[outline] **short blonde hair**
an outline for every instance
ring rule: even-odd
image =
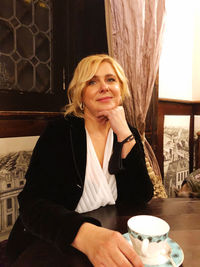
[[[75,70],[74,73],[73,77],[69,85],[67,93],[68,97],[69,104],[66,107],[65,115],[72,114],[78,117],[82,117],[84,116],[84,112],[82,106],[82,94],[83,90],[85,87],[87,82],[94,76],[97,71],[100,64],[105,61],[111,64],[113,68],[115,71],[120,83],[122,101],[127,97],[130,95],[127,78],[126,77],[124,71],[120,65],[116,60],[109,56],[105,54],[95,54],[97,55],[92,55],[84,58],[80,61]]]

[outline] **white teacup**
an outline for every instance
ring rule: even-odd
[[[154,264],[163,263],[167,260],[165,255],[163,255],[169,247],[167,241],[168,235],[170,228],[167,222],[157,217],[148,215],[140,215],[132,217],[128,221],[128,232],[133,246],[138,255],[140,255],[142,259],[144,264]]]

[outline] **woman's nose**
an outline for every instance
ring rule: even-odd
[[[108,91],[109,87],[107,83],[105,81],[101,81],[100,84],[100,89],[99,87],[100,92]]]

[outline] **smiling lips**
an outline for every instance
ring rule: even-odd
[[[97,99],[97,101],[102,102],[106,102],[110,100],[111,99],[113,98],[110,96],[106,96],[108,97],[104,97]]]

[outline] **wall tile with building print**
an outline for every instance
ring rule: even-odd
[[[37,135],[33,137],[27,137],[5,138],[1,138],[0,141],[0,241],[7,238],[12,227],[18,215],[18,202],[17,197],[23,188],[25,184],[25,174],[27,170],[30,160],[33,148],[38,138]]]
[[[164,143],[163,147],[164,155],[164,183],[166,191],[169,197],[175,197],[174,188],[180,189],[182,183],[184,179],[188,176],[189,172],[189,116],[173,116],[165,116],[164,133]]]

